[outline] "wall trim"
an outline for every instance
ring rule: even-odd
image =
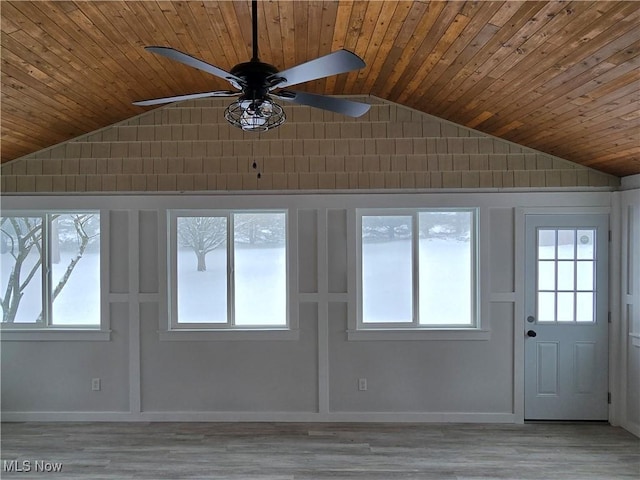
[[[46,329],[15,329],[5,328],[0,331],[0,340],[4,342],[15,341],[25,341],[29,342],[38,341],[78,341],[82,342],[99,341],[111,341],[112,329],[103,330],[59,329],[52,328]]]
[[[448,329],[428,328],[419,329],[415,328],[397,329],[347,329],[347,339],[350,341],[441,341],[445,340],[462,341],[486,341],[491,339],[491,329],[487,328],[481,329],[477,328],[459,329],[452,328]]]
[[[210,203],[212,197],[216,197],[220,209],[278,208],[302,209],[343,208],[348,204],[350,209],[365,208],[397,208],[440,207],[444,205],[457,208],[512,207],[520,205],[536,205],[528,208],[527,213],[609,213],[611,201],[610,189],[574,190],[567,189],[554,192],[541,190],[531,191],[500,190],[495,192],[487,190],[459,191],[423,191],[419,192],[399,191],[395,193],[367,190],[325,194],[314,192],[302,192],[279,194],[264,191],[254,195],[249,192],[230,192],[207,194],[112,195],[90,195],[82,196],[86,208],[104,208],[108,205],[109,210],[156,210],[201,209]],[[7,196],[3,194],[3,210],[51,210],[77,207],[79,195],[23,195]]]
[[[2,412],[2,422],[302,422],[306,423],[323,422],[350,422],[373,423],[378,422],[407,423],[516,423],[514,413],[428,412],[330,412],[323,413],[311,412],[234,412],[230,411],[156,412]]]
[[[308,190],[304,189],[292,190],[220,190],[166,191],[113,191],[79,192],[2,192],[2,197],[58,197],[67,198],[71,196],[76,197],[152,197],[177,196],[181,197],[204,196],[271,196],[284,195],[288,196],[307,195],[329,196],[338,195],[357,195],[370,194],[393,195],[404,194],[408,195],[425,194],[471,194],[500,193],[582,193],[615,192],[621,190],[617,187],[589,187],[580,186],[576,187],[498,187],[476,188],[397,188],[379,189],[375,188],[347,189],[316,189]]]

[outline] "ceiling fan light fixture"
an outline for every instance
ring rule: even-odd
[[[282,124],[286,119],[285,113],[281,106],[267,98],[259,99],[248,99],[245,97],[241,97],[229,105],[226,109],[224,114],[227,121],[232,125],[246,131],[266,131],[270,129],[275,128]]]

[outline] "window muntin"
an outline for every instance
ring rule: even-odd
[[[359,327],[364,328],[391,328],[402,327],[425,328],[477,328],[476,210],[472,209],[440,210],[402,210],[359,211],[360,253],[359,283],[360,297]]]
[[[46,327],[77,328],[101,327],[100,253],[100,216],[98,212],[70,212],[66,213],[51,213],[3,215],[0,219],[0,302],[2,306],[2,328],[42,328]]]
[[[545,323],[593,323],[595,319],[595,270],[597,260],[595,256],[595,229],[547,228],[539,228],[537,232],[537,314],[538,322]]]
[[[271,211],[193,212],[172,212],[175,222],[172,230],[174,285],[172,292],[173,303],[171,323],[172,328],[210,329],[223,328],[275,328],[279,329],[288,327],[287,302],[287,231],[286,211]]]

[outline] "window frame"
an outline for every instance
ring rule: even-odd
[[[484,339],[486,331],[481,329],[480,260],[479,221],[479,207],[426,208],[412,207],[408,208],[356,208],[356,274],[357,306],[355,331],[350,331],[349,339],[406,339],[404,332],[430,335],[421,339],[444,339],[449,338],[448,332],[478,332],[482,334],[478,339]],[[419,282],[420,278],[419,259],[419,214],[432,212],[467,212],[471,214],[471,229],[470,236],[471,248],[470,255],[471,277],[470,293],[471,309],[471,322],[467,324],[420,324]],[[362,230],[363,218],[368,216],[408,216],[412,217],[411,234],[412,298],[412,320],[408,322],[365,322],[363,318],[363,253]],[[385,337],[380,337],[378,333],[383,333]]]
[[[226,337],[235,332],[249,333],[254,332],[262,334],[288,332],[293,330],[290,308],[291,299],[290,286],[290,232],[289,211],[285,208],[269,208],[267,209],[173,209],[167,210],[168,247],[167,252],[168,273],[167,278],[168,298],[168,328],[167,333],[175,339],[177,333],[186,334],[185,339],[193,339],[188,332],[203,332],[226,333]],[[285,236],[285,324],[271,325],[235,325],[235,263],[234,214],[270,214],[284,214],[285,222],[284,228]],[[227,218],[226,247],[227,269],[226,275],[227,289],[227,319],[226,323],[218,322],[179,322],[178,315],[178,282],[177,261],[178,243],[177,220],[186,217],[214,217]]]
[[[1,217],[23,217],[40,218],[42,222],[42,261],[40,277],[43,320],[34,322],[6,323],[0,322],[0,330],[2,334],[2,340],[17,341],[50,340],[78,340],[82,341],[101,340],[110,340],[105,289],[108,265],[106,260],[108,248],[108,224],[106,212],[99,208],[77,209],[38,209],[20,210],[14,209],[4,210],[0,213]],[[99,322],[95,324],[56,324],[52,323],[53,298],[51,298],[53,286],[52,277],[51,252],[52,248],[51,225],[54,215],[72,215],[75,214],[99,214],[100,245],[99,250],[99,302]]]

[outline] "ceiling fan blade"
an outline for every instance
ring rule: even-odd
[[[331,111],[353,117],[360,117],[370,110],[370,105],[364,103],[338,98],[327,96],[294,91],[278,91],[270,94],[283,100],[302,105],[305,105]]]
[[[281,88],[298,84],[313,80],[343,73],[362,68],[366,66],[365,62],[357,55],[347,50],[343,49],[318,58],[277,73],[267,78],[267,83],[274,85],[274,88]]]
[[[238,86],[242,85],[245,82],[240,78],[220,68],[210,64],[184,53],[169,47],[155,46],[148,46],[144,48],[153,53],[164,56],[175,61],[185,64],[189,66],[206,72],[213,75],[231,82]]]
[[[191,94],[167,97],[146,100],[133,102],[134,105],[141,106],[146,106],[170,103],[179,101],[213,97],[230,97],[239,95],[242,92],[227,91],[224,90],[220,91],[215,91]]]

